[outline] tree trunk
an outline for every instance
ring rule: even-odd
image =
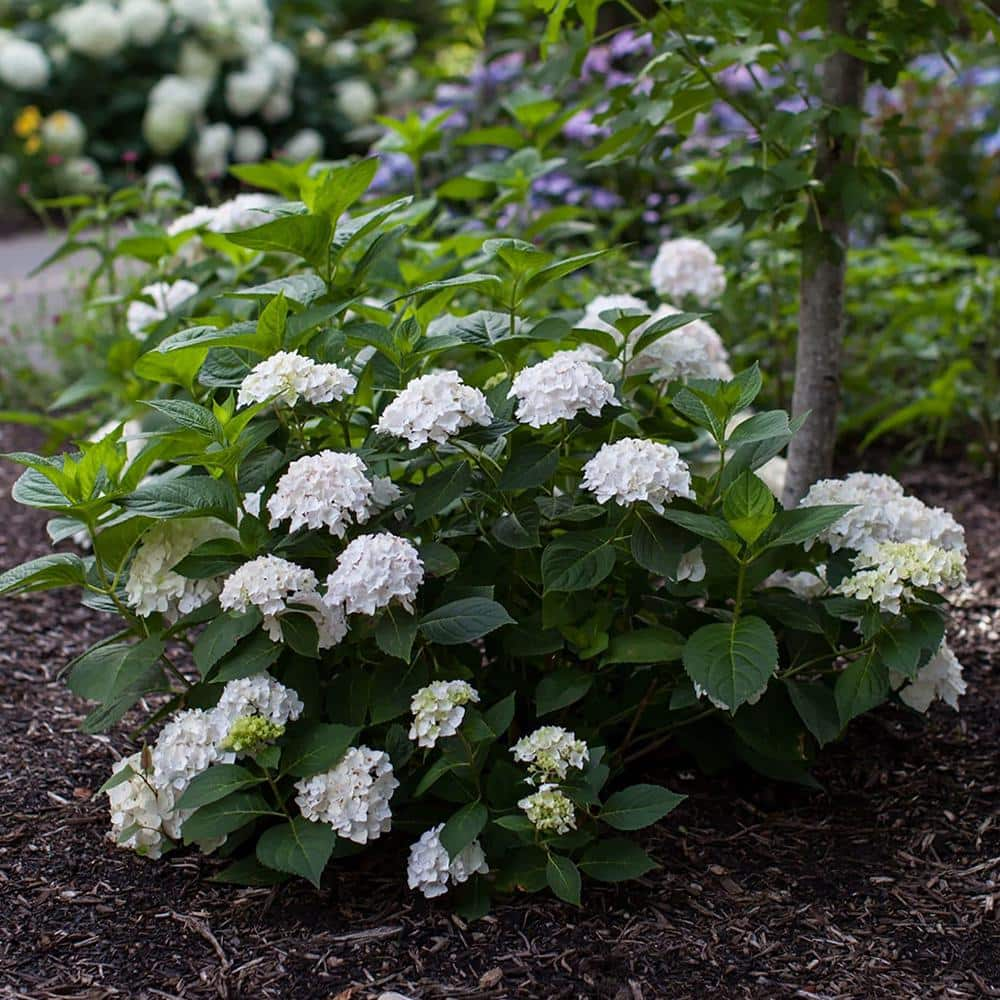
[[[802,245],[799,323],[792,416],[811,413],[789,446],[789,460],[783,500],[786,507],[796,504],[812,483],[832,472],[840,385],[841,352],[845,326],[844,295],[848,241],[848,219],[834,181],[855,162],[856,138],[852,133],[825,120],[818,133],[814,178],[820,182],[810,226]],[[829,56],[823,65],[822,98],[826,109],[846,108],[854,121],[860,112],[863,97],[865,64],[840,49]],[[828,24],[831,34],[859,36],[848,29],[849,0],[828,0]]]

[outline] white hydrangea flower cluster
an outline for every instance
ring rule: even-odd
[[[362,746],[349,749],[339,763],[331,770],[296,782],[296,803],[306,820],[330,824],[338,835],[359,844],[365,844],[391,829],[390,800],[399,783],[395,777],[389,756],[384,752]]]
[[[327,403],[340,400],[355,391],[358,381],[349,371],[333,364],[319,363],[295,352],[280,351],[258,363],[244,379],[238,391],[238,407],[271,401],[291,407],[295,406],[300,397],[313,404]]]
[[[890,678],[893,687],[898,690],[901,701],[918,712],[925,714],[934,700],[940,700],[955,710],[959,710],[958,700],[967,691],[967,685],[963,677],[963,667],[946,642],[943,642],[929,662],[919,670],[916,678],[908,682],[904,675],[892,671]]]
[[[906,542],[880,542],[858,555],[853,561],[856,572],[842,580],[835,590],[845,596],[875,603],[884,611],[899,615],[903,600],[911,596],[913,587],[934,589],[959,586],[965,580],[965,561],[963,553],[955,550],[948,550],[924,540],[914,540]]]
[[[343,537],[352,520],[358,524],[366,523],[370,515],[374,488],[361,458],[355,454],[326,450],[316,455],[305,456],[292,462],[277,484],[275,491],[267,503],[272,529],[285,520],[290,520],[289,531],[294,532],[304,527],[315,530],[325,526],[336,537]]]
[[[107,59],[121,51],[129,41],[127,24],[114,7],[103,0],[87,0],[80,4],[59,10],[53,17],[53,22],[63,36],[67,47],[72,51],[93,59]]]
[[[508,397],[518,399],[516,414],[517,420],[532,427],[537,428],[562,420],[572,419],[582,410],[593,416],[599,416],[605,405],[616,402],[614,388],[593,365],[567,352],[562,352],[544,361],[524,369],[515,376]]]
[[[728,353],[717,331],[705,321],[696,319],[659,337],[628,360],[627,369],[629,374],[649,372],[650,382],[656,383],[678,379],[715,379],[727,381],[734,376],[730,366]],[[645,323],[629,335],[630,346],[634,346],[642,335],[655,323],[680,311],[670,305],[661,305]]]
[[[362,535],[350,542],[338,558],[337,566],[327,579],[326,604],[343,607],[347,614],[373,615],[396,599],[408,612],[412,612],[412,602],[423,579],[423,564],[415,547],[407,540],[386,532],[377,534]]]
[[[450,885],[457,885],[465,882],[474,874],[487,874],[489,869],[484,852],[478,840],[474,840],[453,859],[449,859],[447,851],[440,841],[440,834],[445,824],[439,824],[423,833],[419,839],[411,846],[407,872],[408,885],[411,890],[418,890],[427,898],[434,898],[446,893]]]
[[[541,832],[562,835],[576,828],[575,811],[573,803],[555,784],[543,784],[536,792],[519,800],[518,807],[523,810],[534,827]]]
[[[441,371],[431,373],[412,380],[384,410],[375,428],[381,433],[406,439],[411,450],[429,442],[444,443],[462,429],[475,424],[487,427],[494,418],[482,392],[465,384],[456,371]]]
[[[111,827],[109,838],[118,845],[153,859],[161,858],[165,840],[177,840],[180,835],[180,822],[175,807],[175,796],[171,787],[157,788],[152,781],[152,775],[144,772],[141,751],[118,761],[113,769],[112,776],[118,775],[127,767],[136,773],[107,790]]]
[[[158,282],[141,288],[141,294],[154,300],[152,304],[138,300],[131,302],[128,307],[126,315],[126,323],[129,331],[133,336],[140,337],[151,326],[164,320],[171,313],[199,291],[198,285],[184,278],[172,283]]]
[[[258,716],[277,726],[284,726],[300,717],[305,705],[296,692],[265,673],[260,673],[249,677],[231,680],[227,683],[216,707],[216,711],[226,723],[226,732],[237,719],[248,716]]]
[[[42,90],[49,84],[51,65],[44,49],[37,44],[4,31],[0,31],[0,82],[14,90],[28,92]]]
[[[575,324],[577,328],[593,330],[610,334],[617,342],[621,342],[621,335],[614,325],[601,318],[602,313],[618,310],[624,312],[632,311],[648,314],[652,311],[644,300],[629,294],[598,295],[586,305],[583,317]],[[646,325],[647,321],[639,327]]]
[[[280,199],[272,195],[256,193],[245,193],[228,200],[216,207],[200,206],[185,214],[178,217],[167,226],[167,233],[171,236],[190,231],[204,229],[210,232],[222,233],[235,232],[259,226],[270,220],[269,209],[280,203]]]
[[[584,466],[583,488],[593,493],[600,505],[612,500],[621,505],[627,506],[639,501],[646,501],[659,513],[663,513],[664,505],[677,497],[693,498],[689,467],[674,447],[645,439],[624,438],[611,444],[605,444]]]
[[[530,776],[527,780],[532,784],[539,780],[565,779],[569,768],[582,769],[589,760],[589,750],[585,742],[576,738],[573,733],[560,726],[546,725],[521,738],[510,750],[516,761],[529,765]]]
[[[659,295],[681,300],[689,295],[704,305],[716,300],[725,291],[726,283],[724,271],[711,248],[698,239],[685,237],[662,242],[650,269],[651,284]]]
[[[801,507],[844,504],[854,504],[854,508],[817,536],[818,541],[826,543],[835,551],[844,548],[864,551],[881,542],[920,539],[948,550],[965,553],[964,531],[951,514],[942,508],[929,507],[916,497],[906,496],[902,485],[891,476],[857,472],[842,479],[826,479],[814,484],[800,502]]]
[[[768,576],[762,583],[762,587],[781,587],[787,589],[803,600],[810,600],[828,593],[829,587],[825,578],[825,565],[817,566],[816,571],[803,571],[795,573],[784,571],[777,571]]]
[[[160,520],[145,533],[132,561],[125,587],[126,601],[141,618],[160,611],[170,621],[191,612],[209,602],[220,593],[221,585],[217,578],[189,579],[174,571],[174,567],[200,545],[210,540],[237,537],[233,528],[212,518]]]
[[[179,798],[193,778],[218,761],[231,762],[234,757],[219,750],[218,744],[223,740],[229,728],[226,716],[221,712],[191,709],[178,712],[164,726],[151,752],[153,783],[158,788],[172,787]]]
[[[467,681],[454,680],[450,681],[435,681],[417,691],[412,698],[410,707],[414,717],[409,732],[409,739],[415,740],[420,747],[431,748],[435,746],[438,739],[454,736],[464,720],[466,703],[479,703],[479,694]]]

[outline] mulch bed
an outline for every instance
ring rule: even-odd
[[[32,998],[374,998],[390,990],[409,998],[607,998],[611,1000],[724,997],[848,1000],[1000,997],[1000,678],[996,669],[1000,608],[999,497],[970,468],[927,465],[903,477],[927,501],[948,505],[968,528],[971,584],[962,594],[950,640],[966,668],[969,687],[960,716],[936,704],[926,722],[891,706],[854,725],[844,743],[828,748],[817,771],[824,793],[780,785],[745,772],[707,780],[678,757],[657,762],[650,776],[690,796],[644,843],[663,866],[637,884],[606,888],[588,884],[582,912],[542,896],[515,900],[470,926],[406,890],[402,873],[406,844],[329,873],[322,893],[302,884],[247,890],[205,882],[218,863],[183,853],[152,863],[115,848],[106,840],[107,804],[94,793],[129,744],[124,732],[94,738],[78,731],[86,706],[68,694],[58,676],[65,663],[112,626],[57,594],[0,601],[0,996]],[[43,516],[15,507],[6,497],[16,470],[0,467],[0,568],[46,551]],[[32,446],[24,431],[4,427],[3,451]]]

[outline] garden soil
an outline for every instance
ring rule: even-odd
[[[950,507],[968,529],[971,584],[961,593],[950,639],[965,668],[969,687],[960,715],[936,704],[926,720],[889,706],[858,722],[844,741],[828,749],[816,771],[822,793],[781,785],[745,772],[708,779],[679,756],[650,761],[647,777],[690,796],[644,843],[661,867],[637,883],[613,887],[586,886],[583,911],[544,897],[518,898],[469,925],[405,889],[406,842],[401,838],[328,873],[320,893],[305,884],[246,890],[207,882],[220,863],[184,852],[154,863],[117,849],[107,839],[107,802],[95,792],[129,745],[126,726],[107,736],[86,736],[77,728],[87,708],[59,680],[63,665],[113,626],[63,593],[0,601],[0,996],[12,998],[337,998],[516,998],[638,1000],[697,998],[790,998],[854,1000],[1000,997],[1000,656],[1000,498],[974,471],[957,464],[924,465],[902,478],[922,499]],[[43,517],[8,500],[14,469],[0,468],[0,569],[47,551]],[[36,444],[24,430],[0,427],[4,452]]]

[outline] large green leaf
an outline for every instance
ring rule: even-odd
[[[256,848],[257,859],[269,868],[301,876],[319,888],[323,871],[330,857],[337,839],[334,830],[328,824],[311,822],[300,815],[287,822],[271,827],[260,836]]]
[[[889,692],[889,672],[877,652],[873,650],[853,661],[838,675],[835,687],[835,698],[842,726],[846,726],[852,719],[876,707],[885,700]]]
[[[568,592],[591,589],[611,574],[615,563],[615,552],[610,535],[597,532],[581,532],[563,536],[550,543],[543,552],[541,564],[542,577],[545,592],[558,591]]]
[[[273,815],[274,811],[259,792],[238,791],[229,795],[222,799],[202,806],[184,821],[182,829],[185,844],[226,836],[263,815]]]
[[[261,614],[255,607],[241,614],[224,614],[210,622],[198,638],[193,649],[193,656],[195,663],[203,677],[223,657],[232,651],[240,640],[251,633],[261,623]]]
[[[579,863],[580,869],[590,877],[602,882],[618,882],[641,877],[657,866],[647,854],[632,841],[622,838],[612,838],[598,841],[587,848]]]
[[[130,495],[119,501],[123,507],[138,514],[157,519],[169,519],[185,517],[216,517],[229,523],[235,523],[237,506],[234,492],[226,482],[206,476],[190,476],[181,478],[151,480],[140,486]]]
[[[648,571],[671,579],[675,577],[681,559],[688,544],[689,535],[677,526],[659,517],[651,510],[647,510],[637,507],[635,511],[635,521],[630,542],[632,554],[638,564]]]
[[[746,470],[738,476],[726,491],[723,500],[723,514],[728,524],[743,540],[752,545],[763,534],[775,517],[775,500],[773,495],[765,484],[750,471]]]
[[[779,512],[773,521],[767,542],[769,547],[807,542],[840,520],[847,512],[855,508],[853,504],[803,507]]]
[[[253,229],[225,234],[229,241],[252,249],[293,254],[303,259],[319,271],[326,270],[333,225],[328,217],[309,214],[282,216]]]
[[[681,658],[685,640],[681,634],[672,629],[664,627],[649,627],[642,629],[618,634],[612,637],[606,653],[601,662],[602,666],[619,663],[634,663],[639,664],[672,662]]]
[[[464,849],[471,844],[484,828],[489,818],[487,807],[478,801],[463,806],[446,821],[440,833],[440,841],[448,853],[449,858],[453,859]]]
[[[86,577],[86,566],[79,556],[71,553],[53,553],[14,567],[0,575],[0,594],[13,594],[45,590],[67,586],[78,586],[84,584]]]
[[[264,778],[254,774],[240,765],[223,763],[215,765],[195,776],[176,804],[177,809],[186,810],[195,809],[224,798],[237,791],[262,783]]]
[[[579,870],[571,859],[549,852],[546,868],[546,880],[555,895],[562,900],[576,906],[581,906],[581,878]]]
[[[429,478],[415,491],[413,499],[414,523],[419,524],[444,510],[461,497],[471,482],[472,474],[467,462],[459,462],[438,472]]]
[[[381,615],[375,629],[375,640],[380,650],[388,655],[409,663],[412,655],[412,648],[418,629],[418,622],[416,618],[399,608],[390,606]]]
[[[420,621],[420,629],[430,642],[446,645],[453,645],[470,642],[514,621],[503,606],[495,601],[480,597],[470,597],[451,602],[428,613]]]
[[[544,676],[538,683],[535,694],[538,717],[558,710],[578,701],[587,694],[593,683],[593,676],[580,670],[572,668],[565,668]]]
[[[549,481],[556,471],[559,459],[559,449],[550,445],[535,443],[515,450],[502,472],[498,485],[499,490],[510,491],[535,487],[542,485]]]
[[[833,690],[821,681],[804,681],[789,678],[784,682],[792,703],[801,719],[821,747],[838,738],[843,728]]]
[[[317,723],[311,725],[289,742],[282,754],[281,766],[282,772],[301,778],[308,777],[328,770],[338,763],[352,744],[358,733],[358,728],[337,724],[325,724]]]
[[[649,784],[639,784],[621,790],[612,795],[606,802],[600,812],[599,817],[603,822],[619,830],[627,831],[638,830],[653,824],[673,810],[686,796],[675,793],[661,786]]]
[[[288,276],[254,286],[224,293],[229,298],[252,298],[269,299],[282,293],[287,300],[302,306],[308,305],[326,293],[326,283],[316,274],[307,272]]]

